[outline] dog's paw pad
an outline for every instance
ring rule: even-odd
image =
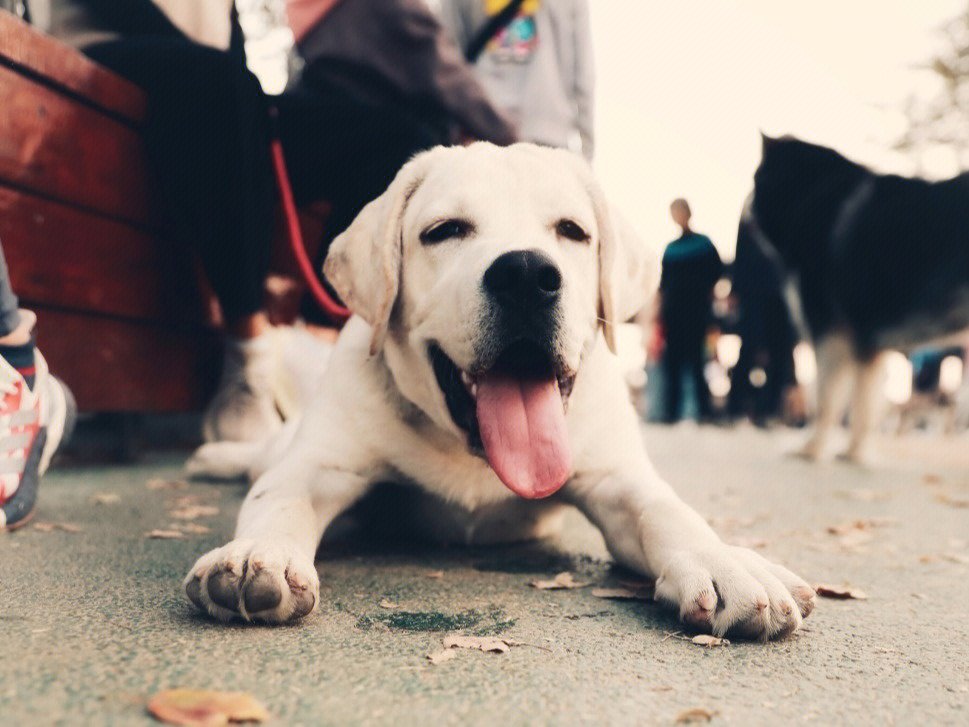
[[[314,565],[295,545],[287,542],[260,543],[254,541],[236,540],[201,557],[187,577],[184,584],[186,595],[195,606],[220,620],[242,619],[270,623],[285,623],[300,619],[312,612],[318,601],[319,581]]]
[[[684,552],[673,558],[657,581],[656,594],[658,599],[676,606],[683,622],[693,627],[716,634],[751,639],[779,638],[796,631],[813,607],[813,589],[796,576],[749,549],[724,547],[700,552]]]
[[[278,583],[272,575],[265,571],[260,571],[247,583],[243,596],[245,607],[248,613],[253,614],[277,608],[282,601],[283,595]]]

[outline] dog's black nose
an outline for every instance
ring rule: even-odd
[[[538,250],[520,250],[506,253],[495,259],[484,275],[484,288],[495,300],[503,306],[532,308],[551,305],[558,299],[562,281],[561,274],[558,268],[549,256]]]

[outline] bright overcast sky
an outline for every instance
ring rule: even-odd
[[[692,203],[696,228],[710,235],[726,256],[732,256],[737,220],[759,158],[759,130],[776,135],[788,133],[833,146],[852,157],[886,171],[912,172],[912,162],[889,148],[904,127],[903,104],[911,93],[929,94],[935,87],[930,74],[917,70],[941,44],[938,27],[963,9],[965,0],[814,0],[808,4],[787,0],[590,0],[598,70],[597,171],[608,192],[645,236],[667,242],[675,233],[667,212],[670,199],[684,195]],[[946,175],[950,170],[940,163],[930,171]]]

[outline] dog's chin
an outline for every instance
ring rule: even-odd
[[[486,459],[502,480],[514,493],[527,498],[545,497],[558,490],[571,470],[571,457],[564,425],[564,416],[576,376],[547,348],[532,340],[523,338],[508,343],[492,360],[475,362],[467,371],[458,366],[436,342],[429,345],[429,355],[435,375],[452,420],[466,434],[468,447],[471,452]]]

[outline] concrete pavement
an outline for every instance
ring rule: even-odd
[[[679,637],[676,619],[654,604],[602,600],[583,590],[538,591],[527,582],[565,570],[594,583],[614,584],[623,576],[611,570],[599,535],[577,514],[560,543],[500,549],[446,550],[359,543],[331,548],[319,563],[323,584],[321,609],[299,627],[276,628],[216,625],[196,615],[180,593],[179,582],[199,554],[227,540],[243,490],[238,486],[192,484],[186,489],[164,489],[158,482],[179,479],[182,454],[154,455],[138,466],[78,467],[53,471],[44,482],[35,525],[0,539],[0,725],[150,725],[143,700],[157,690],[176,686],[244,690],[262,700],[279,724],[449,725],[454,724],[671,724],[685,709],[705,708],[723,724],[833,723],[968,724],[969,712],[969,440],[913,436],[888,442],[886,463],[868,472],[838,463],[816,466],[783,457],[798,434],[682,427],[647,429],[646,443],[659,469],[729,540],[757,546],[812,581],[848,584],[868,592],[868,601],[822,601],[799,636],[779,643],[703,648]],[[463,651],[446,664],[431,666],[424,655],[439,649],[444,632],[499,634],[524,644],[502,655]],[[174,525],[196,530],[177,540],[147,539],[145,532]],[[219,509],[180,521],[173,514],[199,504]],[[79,532],[46,528],[63,523]]]

